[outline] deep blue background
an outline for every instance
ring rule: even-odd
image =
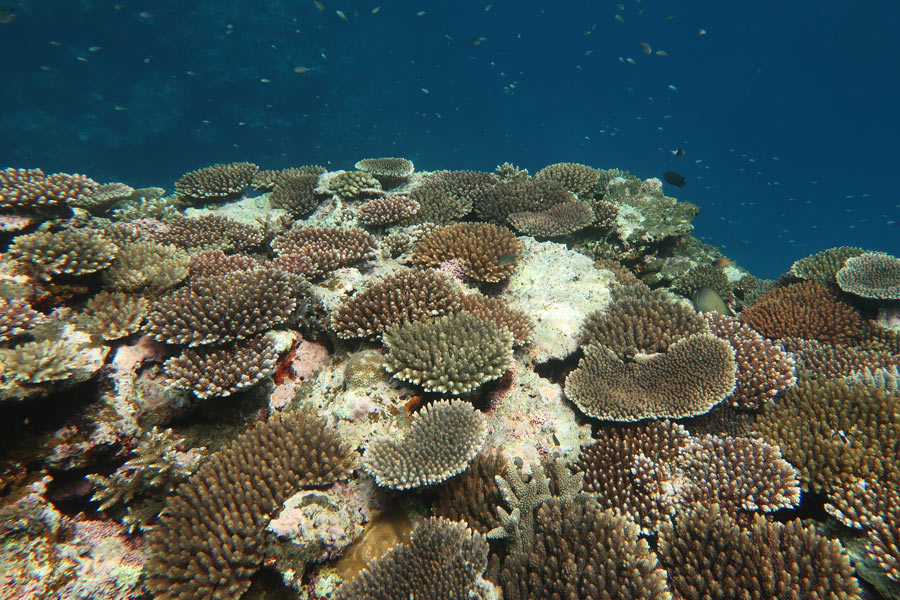
[[[646,178],[672,168],[686,175],[688,186],[668,193],[702,206],[694,232],[758,275],[774,277],[796,259],[829,246],[850,244],[900,255],[898,161],[898,51],[892,32],[900,31],[900,2],[731,0],[594,2],[449,1],[433,2],[324,0],[324,12],[310,0],[266,2],[206,1],[43,1],[0,4],[16,13],[14,21],[0,26],[0,165],[85,173],[97,179],[168,187],[185,171],[217,162],[249,159],[268,169],[316,162],[334,168],[350,168],[361,157],[392,155],[410,157],[420,169],[491,169],[506,160],[535,172],[549,162],[577,161],[601,168],[619,167]],[[668,153],[681,145],[688,154],[678,160]],[[655,53],[645,56],[640,42],[649,44]]]

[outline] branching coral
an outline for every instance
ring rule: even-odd
[[[552,238],[570,234],[592,225],[594,221],[594,211],[587,203],[580,201],[567,201],[538,212],[531,211],[510,213],[506,219],[519,233],[540,238]]]
[[[495,508],[500,505],[502,498],[495,477],[504,473],[507,467],[507,461],[500,450],[493,450],[487,453],[480,453],[472,461],[467,470],[458,476],[452,478],[443,485],[438,498],[433,507],[434,515],[465,522],[471,527],[484,534],[499,526],[500,522],[495,513]]]
[[[359,198],[374,193],[381,193],[382,187],[378,179],[372,175],[363,171],[342,171],[329,177],[324,184],[327,192],[335,195],[343,199]]]
[[[732,295],[732,287],[725,272],[721,269],[709,264],[703,264],[692,268],[674,281],[671,289],[680,295],[690,299],[703,287],[708,287],[715,291],[722,299],[729,299]]]
[[[270,263],[272,267],[305,276],[310,279],[320,277],[331,271],[363,261],[373,256],[376,245],[375,237],[360,229],[325,228],[305,227],[298,223],[286,232],[277,236],[272,240],[271,245],[279,257]]]
[[[393,195],[371,200],[364,203],[359,207],[358,216],[359,222],[367,226],[382,226],[407,220],[416,215],[420,208],[420,203],[405,196]]]
[[[175,191],[178,196],[192,202],[204,202],[231,197],[238,194],[251,185],[253,177],[260,170],[257,165],[245,161],[225,164],[218,164],[186,173],[175,183]]]
[[[520,177],[501,182],[494,186],[481,188],[471,194],[474,210],[476,214],[481,220],[504,225],[508,222],[508,216],[513,213],[543,211],[557,204],[574,201],[578,199],[558,182],[547,179],[540,180],[528,177]]]
[[[176,285],[188,275],[188,266],[191,259],[186,253],[173,246],[169,246],[148,242],[134,242],[121,245],[115,259],[110,266],[102,275],[103,283],[114,290],[133,292],[144,291],[153,294],[158,294]]]
[[[397,545],[380,558],[371,562],[353,579],[342,585],[336,592],[336,600],[401,600],[420,599],[463,600],[487,599],[492,597],[491,585],[481,577],[488,564],[488,545],[483,535],[469,529],[463,524],[440,518],[429,518],[418,525],[411,534],[409,544]]]
[[[387,189],[397,186],[408,180],[414,171],[414,163],[406,158],[386,157],[359,160],[353,167],[359,170],[366,172],[378,179],[382,185]]]
[[[4,298],[0,298],[0,342],[6,342],[24,333],[38,324],[43,320],[43,314],[33,310],[27,301],[20,299],[8,300]]]
[[[339,337],[346,339],[358,337],[380,337],[387,326],[429,319],[460,311],[460,296],[449,277],[441,272],[429,269],[401,271],[373,282],[371,286],[346,300],[332,315],[332,328]]]
[[[513,334],[513,346],[519,346],[528,342],[534,330],[534,324],[528,315],[521,311],[511,308],[502,298],[494,298],[475,293],[463,295],[460,299],[460,309],[464,312],[480,318],[492,321]]]
[[[443,225],[466,216],[472,209],[471,193],[494,186],[496,180],[488,173],[469,171],[442,171],[431,175],[410,192],[410,198],[419,203],[420,207],[414,218],[408,221],[418,223],[427,222]]]
[[[122,292],[115,292],[101,291],[88,301],[82,314],[79,319],[88,332],[99,336],[107,341],[117,340],[137,332],[147,312],[149,305],[147,299],[137,296],[130,296]]]
[[[589,199],[593,197],[601,174],[592,167],[578,163],[557,163],[546,166],[535,174],[535,180],[551,180],[559,183],[566,189],[582,199]]]
[[[869,252],[847,259],[843,268],[838,271],[836,278],[838,286],[844,291],[859,297],[882,300],[900,300],[900,259],[886,254]]]
[[[522,244],[508,228],[486,223],[459,223],[438,228],[425,235],[415,248],[413,255],[413,262],[423,267],[437,267],[447,261],[458,260],[466,275],[477,281],[486,282],[498,282],[508,277],[514,271],[517,260],[523,249]]]
[[[79,369],[84,367],[83,361],[80,355],[80,348],[61,340],[46,340],[23,343],[11,349],[0,349],[0,356],[3,369],[0,373],[3,379],[29,384],[37,384],[68,379]]]
[[[117,247],[104,239],[100,232],[87,229],[66,229],[56,232],[38,232],[17,236],[9,248],[10,257],[20,262],[28,273],[45,280],[60,276],[81,276],[96,272],[108,267],[116,255]]]
[[[826,285],[833,285],[837,274],[849,258],[861,255],[866,251],[860,248],[847,246],[830,248],[795,261],[788,272],[796,278],[817,282]]]
[[[46,207],[51,207],[86,202],[98,186],[97,182],[83,175],[60,173],[46,176],[41,169],[27,169],[7,168],[0,171],[0,208],[18,211],[28,211]]]
[[[463,313],[440,317],[429,322],[420,321],[388,326],[383,333],[383,341],[389,352],[385,359],[386,369],[398,379],[421,386],[423,390],[458,395],[470,393],[484,383],[501,377],[512,365],[511,356],[513,336],[509,331],[493,322]]]
[[[244,342],[220,348],[202,349],[186,349],[181,355],[168,359],[164,366],[168,385],[193,392],[198,398],[223,397],[254,385],[274,371],[278,355],[273,345],[263,336]]]
[[[407,489],[440,483],[463,471],[480,450],[486,437],[486,418],[468,402],[460,400],[440,400],[424,407],[412,417],[410,424],[399,439],[389,437],[377,439],[369,443],[363,457],[363,468],[373,476],[379,485],[395,489]]]
[[[280,413],[241,436],[224,449],[213,454],[188,481],[180,485],[168,502],[159,522],[151,531],[148,539],[150,558],[146,566],[147,586],[158,600],[192,600],[203,597],[236,600],[249,588],[251,577],[263,561],[263,530],[272,512],[301,487],[328,484],[344,476],[351,465],[351,450],[343,445],[337,432],[310,410],[290,413]]]
[[[779,345],[786,351],[792,354],[796,362],[798,371],[804,371],[815,376],[827,378],[850,377],[866,369],[889,368],[898,364],[897,357],[890,353],[884,351],[872,350],[856,346],[847,346],[797,338],[786,338],[779,341]]]
[[[165,227],[158,230],[154,236],[154,240],[162,244],[170,244],[190,251],[213,250],[218,249],[226,252],[252,248],[261,245],[265,236],[260,228],[217,215],[209,215],[193,218],[176,215],[165,221]]]
[[[274,181],[272,190],[269,196],[269,201],[272,207],[285,209],[295,217],[305,217],[315,209],[319,202],[314,191],[318,181],[318,174],[296,169],[285,169],[277,174]]]

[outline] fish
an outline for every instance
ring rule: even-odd
[[[669,55],[668,54],[666,51],[662,50],[658,50],[654,53],[658,56],[664,57]]]
[[[617,14],[613,16],[615,20],[620,23],[624,23],[625,22],[622,16]]]
[[[698,31],[698,35],[701,36],[702,36],[706,35],[707,31],[705,29],[701,28]]]
[[[298,66],[294,68],[294,72],[298,74],[304,74],[309,72],[313,70],[312,69],[308,67],[302,66]]]
[[[725,268],[734,264],[732,260],[731,260],[726,257],[721,257],[714,259],[711,263],[711,265],[716,268],[721,269]]]
[[[323,3],[319,0],[313,0],[314,3],[317,8],[320,12],[325,10],[325,7]]]
[[[154,18],[154,14],[150,12],[146,11],[142,11],[137,15],[141,18],[147,20],[152,19]]]
[[[672,171],[667,171],[663,173],[663,178],[666,182],[679,188],[683,188],[686,183],[685,178],[680,174],[676,172]]]
[[[703,286],[694,293],[691,300],[695,309],[701,312],[713,312],[729,317],[734,316],[732,311],[728,307],[724,301],[715,290],[708,286]]]
[[[518,255],[514,253],[510,253],[502,256],[498,258],[497,263],[500,266],[506,266],[514,263],[518,259]]]
[[[376,14],[381,10],[381,6],[380,5],[375,7],[371,10],[371,14]]]
[[[677,158],[681,158],[685,156],[686,154],[685,150],[680,147],[675,150],[671,151],[671,154]]]
[[[642,49],[645,54],[646,55],[650,55],[652,52],[650,45],[645,42],[641,42],[640,44]]]
[[[426,15],[427,13],[426,11],[422,10],[418,11],[415,15],[421,17]]]
[[[335,12],[338,17],[343,20],[347,22],[349,22],[349,18],[347,16],[344,12],[340,10],[336,10]]]
[[[479,45],[483,42],[487,40],[487,38],[485,37],[477,37],[470,40],[470,44],[474,46],[478,46]]]

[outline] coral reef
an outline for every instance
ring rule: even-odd
[[[319,176],[316,172],[311,173],[300,169],[285,169],[277,174],[272,185],[272,190],[269,196],[269,201],[272,207],[285,209],[292,215],[296,217],[305,217],[315,209],[319,202],[319,198],[315,194]]]
[[[66,343],[61,340],[43,340],[23,343],[11,349],[0,349],[3,365],[0,375],[4,380],[32,384],[38,384],[69,379],[80,369],[85,368],[79,347]]]
[[[233,220],[223,216],[205,215],[194,218],[175,215],[164,222],[162,226],[156,230],[152,240],[162,244],[171,245],[194,252],[204,250],[219,250],[230,252],[257,247],[264,241],[264,235],[260,228]]]
[[[389,189],[398,186],[410,178],[415,170],[413,162],[405,158],[385,157],[359,160],[353,167],[359,170],[363,171],[375,177],[385,189]]]
[[[83,175],[58,173],[47,176],[41,169],[6,168],[0,171],[0,209],[11,209],[24,212],[49,207],[63,206],[70,204],[76,205],[81,202],[87,202],[98,186],[97,182]]]
[[[137,332],[140,328],[149,307],[149,302],[144,298],[137,296],[130,296],[122,292],[115,292],[101,291],[88,301],[83,312],[80,316],[80,321],[87,331],[100,337],[106,341],[117,340]]]
[[[326,177],[323,185],[326,192],[337,196],[342,199],[348,199],[359,198],[374,194],[380,194],[382,189],[380,181],[372,175],[363,171],[342,171]]]
[[[496,181],[490,174],[476,171],[442,171],[430,175],[410,192],[409,197],[420,204],[420,208],[410,223],[420,223],[427,222],[439,225],[448,224],[467,215],[472,209],[471,194],[494,185]]]
[[[513,342],[513,334],[493,321],[483,319],[463,313],[438,317],[430,322],[418,321],[386,327],[382,340],[389,352],[385,358],[385,368],[396,378],[420,386],[426,391],[459,395],[471,392],[484,383],[501,377],[512,365],[511,353]]]
[[[6,342],[28,331],[43,321],[43,316],[38,312],[33,310],[27,301],[20,299],[8,300],[4,298],[0,298],[0,342]]]
[[[168,359],[164,366],[168,385],[193,392],[198,398],[221,397],[252,386],[274,371],[278,355],[272,343],[264,337],[258,337],[245,342],[221,348],[203,349],[199,350],[187,349],[179,356]]]
[[[849,258],[861,255],[866,251],[860,248],[847,246],[840,246],[827,249],[795,261],[789,269],[789,274],[799,279],[813,281],[825,285],[832,285],[836,283],[836,276]]]
[[[10,245],[9,252],[12,258],[20,262],[25,272],[34,277],[46,280],[61,276],[82,276],[102,270],[111,264],[116,255],[117,247],[104,239],[100,232],[87,229],[66,229],[56,232],[38,232],[17,236]]]
[[[594,220],[594,212],[587,203],[579,201],[568,201],[560,203],[538,212],[520,212],[510,213],[507,217],[507,221],[517,231],[522,234],[540,238],[550,238],[563,236],[583,229],[593,224]]]
[[[363,468],[374,477],[378,485],[395,489],[406,489],[440,483],[465,470],[469,463],[479,452],[485,440],[486,428],[484,416],[464,400],[441,400],[428,405],[413,415],[408,427],[399,439],[379,438],[369,443],[363,456]]]
[[[534,330],[534,324],[527,313],[512,308],[501,298],[495,298],[474,293],[465,295],[460,298],[460,309],[464,312],[482,319],[493,321],[502,328],[510,332],[513,336],[513,346],[519,346],[525,344],[530,340]]]
[[[373,256],[376,245],[375,237],[360,229],[323,228],[307,227],[302,223],[298,223],[288,230],[272,239],[271,246],[280,257],[269,263],[274,267],[304,276],[311,279],[320,277],[331,271],[363,261]]]
[[[541,212],[557,204],[576,201],[578,199],[560,183],[551,179],[539,179],[528,177],[518,177],[489,187],[482,187],[471,194],[474,212],[481,220],[500,225],[507,225],[509,214],[527,212]]]
[[[420,208],[420,203],[405,196],[393,195],[371,200],[364,203],[359,207],[358,216],[359,222],[367,226],[383,226],[407,220],[416,215]]]
[[[497,282],[507,278],[512,273],[523,250],[522,244],[508,228],[486,223],[460,223],[440,227],[426,234],[415,247],[412,260],[418,265],[425,267],[438,267],[447,261],[458,260],[466,276],[481,282]]]
[[[441,488],[439,497],[433,506],[434,515],[457,521],[464,521],[472,528],[485,534],[501,525],[495,513],[495,507],[500,505],[502,498],[495,477],[504,473],[507,467],[507,460],[501,451],[495,449],[477,455],[472,461],[466,471],[448,481]]]
[[[175,183],[175,191],[178,196],[190,202],[201,203],[224,199],[238,194],[251,185],[254,175],[260,170],[257,165],[245,161],[225,164],[218,164],[186,173]]]
[[[101,274],[104,284],[114,290],[130,292],[146,292],[152,294],[158,294],[180,283],[188,274],[188,266],[191,259],[186,253],[173,246],[169,246],[148,242],[133,242],[120,245],[116,257],[108,268]]]
[[[844,266],[836,273],[836,281],[841,290],[859,297],[881,300],[900,300],[900,259],[886,254],[869,252],[856,256],[846,259]]]
[[[535,174],[535,180],[551,180],[562,184],[564,188],[582,199],[589,199],[594,196],[595,189],[600,179],[600,173],[595,169],[586,165],[577,163],[557,163],[546,166]]]

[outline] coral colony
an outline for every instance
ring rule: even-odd
[[[778,281],[759,280],[690,234],[697,206],[663,195],[661,181],[574,163],[551,164],[533,175],[506,162],[492,171],[419,172],[404,158],[369,158],[342,172],[308,165],[274,172],[246,162],[210,166],[184,174],[173,191],[99,183],[85,176],[11,168],[0,171],[0,220],[5,251],[0,269],[0,406],[5,424],[0,479],[0,597],[11,598],[226,600],[261,597],[278,587],[283,597],[357,599],[807,599],[900,598],[900,338],[895,317],[900,296],[900,258],[857,247],[830,248],[796,261]]]

